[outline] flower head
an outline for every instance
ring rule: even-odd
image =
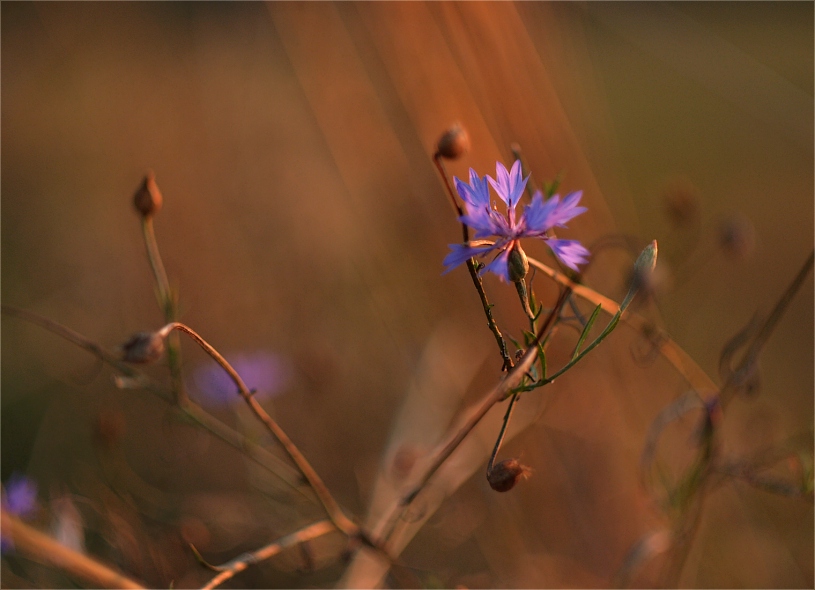
[[[26,476],[14,472],[4,486],[2,497],[2,506],[3,510],[25,520],[31,517],[37,512],[37,484]],[[0,539],[0,553],[8,553],[14,549],[13,539],[7,534],[1,534]]]
[[[21,518],[26,518],[30,516],[35,512],[37,503],[37,486],[34,481],[21,474],[14,472],[6,483],[2,500],[2,505],[3,509]]]
[[[588,209],[578,206],[583,191],[572,192],[561,200],[558,194],[545,201],[541,192],[536,191],[530,204],[518,215],[516,209],[529,177],[523,178],[520,161],[516,161],[509,171],[500,162],[496,164],[496,179],[486,175],[483,179],[471,168],[469,184],[454,178],[456,188],[464,203],[467,212],[460,220],[474,230],[476,241],[464,244],[450,244],[451,251],[444,260],[445,274],[472,257],[485,257],[493,253],[498,253],[481,271],[494,273],[507,283],[517,278],[518,272],[510,273],[509,257],[513,253],[524,254],[519,242],[520,238],[535,237],[544,240],[556,256],[567,266],[577,271],[579,265],[587,262],[589,251],[577,241],[551,238],[545,234],[556,226],[564,227],[567,222]],[[502,215],[492,206],[489,193],[490,185],[506,206],[507,216]],[[492,236],[496,238],[494,242],[481,240]]]
[[[281,393],[285,388],[289,379],[290,370],[286,359],[269,351],[260,350],[231,356],[228,360],[250,389],[256,390],[255,398],[259,400],[269,399]],[[213,363],[208,363],[195,369],[193,373],[194,395],[202,405],[209,407],[226,407],[243,401],[237,392],[237,387],[227,373],[219,366]]]

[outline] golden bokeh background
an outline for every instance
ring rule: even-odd
[[[717,382],[721,347],[758,312],[768,313],[813,247],[813,5],[809,3],[404,3],[10,3],[2,3],[2,302],[41,313],[112,349],[134,333],[162,325],[131,197],[150,168],[166,199],[155,226],[169,278],[180,294],[182,319],[227,355],[263,350],[285,358],[291,378],[266,406],[308,457],[341,504],[364,521],[379,476],[392,468],[394,442],[401,435],[418,457],[433,447],[460,404],[474,400],[499,378],[500,361],[465,270],[442,275],[441,260],[461,234],[431,159],[439,135],[456,120],[468,128],[473,150],[447,167],[452,175],[493,173],[495,162],[511,163],[511,143],[519,144],[538,182],[563,174],[562,192],[582,189],[588,211],[562,232],[587,244],[612,233],[660,240],[660,269],[673,278],[671,288],[638,310],[662,326]],[[192,539],[210,561],[223,562],[321,516],[316,506],[286,496],[236,451],[176,418],[166,405],[142,392],[116,389],[107,370],[78,348],[16,318],[2,318],[2,475],[23,471],[38,481],[42,503],[70,494],[86,530],[86,546],[152,586],[196,587],[212,575],[197,564],[184,542]],[[490,444],[432,515],[402,556],[413,577],[427,587],[602,587],[610,585],[630,545],[663,522],[637,478],[638,461],[650,422],[685,387],[666,362],[637,363],[632,356],[642,337],[623,327],[573,371],[517,406],[532,424],[506,445],[501,456],[517,456],[534,469],[531,479],[508,494],[492,493],[482,475]],[[731,481],[712,492],[679,585],[697,587],[797,587],[814,585],[812,501],[780,497]],[[813,280],[809,276],[761,356],[761,394],[732,403],[724,425],[725,452],[748,455],[813,429]],[[232,586],[332,586],[343,571],[336,540],[313,547],[317,568],[308,571],[301,554],[283,555],[232,580]],[[631,256],[612,250],[599,255],[586,280],[591,287],[620,301]],[[503,330],[519,338],[524,321],[513,289],[489,277],[484,282]],[[742,258],[728,257],[718,245],[717,228],[735,214],[751,220],[755,246]],[[697,200],[700,223],[677,230],[665,214],[665,200],[678,191]],[[54,574],[3,561],[4,588],[36,574],[35,585],[60,585]],[[215,409],[217,417],[265,442],[244,407]],[[185,370],[192,374],[207,358],[183,339]],[[114,423],[115,450],[99,448],[99,422]],[[553,263],[543,245],[529,245],[529,254]],[[485,431],[494,438],[503,408],[498,407]],[[646,570],[635,586],[659,582]],[[555,292],[538,276],[539,294]]]

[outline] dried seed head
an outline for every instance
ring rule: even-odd
[[[437,146],[437,153],[447,159],[456,159],[468,152],[470,148],[470,139],[468,133],[459,123],[454,123],[442,136],[439,140]]]
[[[719,243],[725,254],[730,258],[734,260],[743,260],[750,256],[754,250],[755,244],[755,230],[753,224],[747,216],[741,213],[738,213],[726,219],[720,223],[718,230],[718,237]]]
[[[524,279],[529,269],[529,264],[528,259],[524,251],[517,241],[508,255],[508,271],[509,277],[512,282],[518,282]]]
[[[530,468],[520,463],[516,459],[513,458],[502,461],[494,466],[487,474],[487,478],[491,488],[498,492],[506,492],[512,489],[521,478],[527,479],[531,472]]]
[[[123,346],[123,353],[122,358],[125,362],[136,363],[149,363],[158,360],[162,355],[164,351],[164,337],[158,333],[154,332],[141,332],[132,336]]]
[[[154,173],[151,170],[145,177],[134,195],[134,205],[137,211],[144,217],[150,217],[155,214],[161,209],[163,202],[163,198],[155,181]]]

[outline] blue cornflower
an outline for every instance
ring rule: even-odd
[[[254,352],[240,353],[230,356],[229,362],[251,390],[256,390],[255,398],[260,401],[273,398],[283,392],[289,380],[290,374],[289,364],[286,358],[268,351],[259,350]],[[227,373],[219,366],[213,363],[208,363],[195,369],[193,375],[196,397],[201,404],[210,407],[222,407],[229,406],[243,402],[237,392],[237,387]]]
[[[567,266],[575,270],[588,259],[589,251],[576,240],[555,239],[546,236],[546,232],[555,226],[565,226],[566,222],[588,209],[578,206],[583,191],[571,192],[562,201],[557,194],[544,202],[542,192],[536,191],[530,204],[525,207],[520,215],[516,216],[516,207],[525,188],[529,177],[523,178],[520,161],[516,161],[509,172],[501,162],[496,163],[496,180],[487,175],[483,179],[471,168],[469,185],[455,177],[456,188],[465,205],[466,214],[459,219],[475,231],[475,241],[463,244],[450,244],[451,251],[443,261],[446,273],[473,257],[484,257],[494,252],[498,253],[480,272],[493,272],[505,282],[511,282],[509,264],[511,251],[516,250],[525,259],[519,240],[528,237],[536,237],[544,240],[556,256]],[[489,184],[506,205],[507,215],[502,215],[491,206]],[[495,242],[481,240],[490,236],[495,236]]]
[[[6,484],[2,500],[2,505],[3,509],[19,517],[24,518],[31,516],[36,509],[37,495],[37,485],[30,479],[15,472],[10,477]]]
[[[15,472],[10,477],[4,487],[2,498],[2,510],[24,519],[33,516],[37,508],[37,486],[34,481]],[[0,534],[0,553],[6,553],[14,549],[13,540],[8,536]]]

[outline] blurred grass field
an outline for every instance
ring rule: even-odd
[[[473,375],[448,402],[473,399],[499,379],[500,361],[465,270],[442,276],[441,260],[461,234],[431,160],[437,138],[455,120],[470,130],[472,152],[449,166],[451,174],[493,173],[496,159],[510,164],[510,144],[518,142],[539,182],[564,172],[562,191],[582,190],[588,210],[562,234],[588,244],[615,231],[660,241],[660,261],[677,279],[657,304],[642,308],[714,378],[723,344],[758,311],[768,312],[813,247],[813,5],[809,3],[2,3],[2,302],[39,312],[112,349],[134,332],[162,325],[131,196],[151,168],[166,200],[155,227],[170,279],[180,292],[182,318],[228,356],[265,351],[285,358],[292,371],[284,390],[266,404],[350,513],[364,517],[396,415],[431,342],[445,342],[435,359],[455,374],[454,358]],[[276,490],[231,449],[170,416],[166,406],[138,392],[117,390],[94,358],[38,328],[4,316],[2,326],[2,480],[17,469],[37,479],[43,501],[69,491],[87,500],[78,506],[99,547],[118,546],[128,570],[154,586],[194,587],[209,578],[182,543],[191,534],[209,559],[223,561],[284,534],[320,511],[273,501]],[[623,328],[581,365],[546,390],[542,417],[502,451],[534,467],[533,478],[508,495],[494,494],[479,471],[442,505],[402,556],[424,585],[479,587],[607,587],[629,546],[658,522],[635,471],[648,426],[658,411],[684,389],[666,362],[640,367],[631,356],[641,337]],[[692,587],[809,587],[813,586],[813,505],[732,483],[713,492],[680,585]],[[747,454],[813,428],[813,280],[809,277],[761,356],[761,393],[728,407],[725,449]],[[289,555],[244,573],[233,585],[326,586],[338,579],[343,563],[302,574],[302,556]],[[755,247],[745,259],[731,260],[716,246],[716,227],[734,212],[746,215],[755,229]],[[665,194],[679,185],[697,195],[701,219],[697,230],[674,230],[664,212]],[[620,301],[630,258],[611,252],[594,264],[587,283]],[[524,323],[513,288],[485,279],[500,326],[517,337]],[[102,415],[124,424],[115,452],[101,449],[93,435]],[[242,409],[224,409],[217,416],[262,438]],[[184,367],[190,374],[207,359],[184,341]],[[132,543],[111,539],[110,521],[130,532]],[[528,251],[551,264],[544,246]],[[59,585],[45,576],[33,584]]]

